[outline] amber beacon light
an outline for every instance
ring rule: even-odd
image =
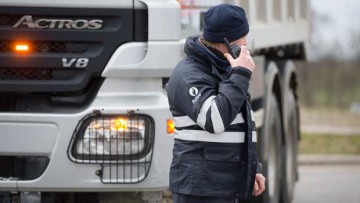
[[[15,42],[14,45],[14,51],[17,53],[29,53],[31,50],[30,44],[26,42]]]

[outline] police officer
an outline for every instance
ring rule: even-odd
[[[166,88],[171,112],[173,116],[175,126],[173,156],[170,172],[170,189],[175,203],[223,203],[246,200],[252,195],[258,196],[265,190],[265,179],[261,172],[261,168],[258,163],[256,139],[256,131],[253,113],[250,105],[248,92],[249,80],[255,68],[255,65],[249,52],[246,47],[246,36],[250,30],[243,8],[227,4],[221,4],[208,9],[204,16],[204,24],[203,35],[199,37],[188,37],[184,48],[186,55],[177,65],[172,74]],[[241,48],[239,57],[232,58],[224,42],[224,37],[228,40],[232,49]]]

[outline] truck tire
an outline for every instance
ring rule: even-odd
[[[285,102],[287,103],[287,113],[286,111],[284,119],[288,122],[287,126],[286,135],[286,144],[284,148],[283,159],[284,160],[283,167],[283,171],[285,172],[285,176],[282,179],[282,193],[281,197],[282,203],[289,203],[292,201],[295,187],[295,184],[297,180],[297,153],[298,149],[299,127],[299,122],[298,105],[293,91],[289,91],[286,98]]]
[[[282,91],[283,99],[282,101],[283,107],[284,139],[284,151],[282,161],[283,159],[283,174],[281,186],[281,203],[288,203],[292,202],[295,185],[298,178],[297,169],[297,165],[298,143],[300,135],[299,130],[299,110],[298,103],[296,97],[297,82],[296,77],[296,68],[294,62],[290,60],[278,60],[277,63],[281,74],[283,85]]]
[[[262,160],[263,168],[263,174],[266,178],[266,188],[263,199],[263,203],[280,203],[281,176],[282,174],[281,170],[282,163],[281,159],[282,155],[282,126],[281,119],[280,106],[276,98],[275,93],[270,93],[269,98],[269,107],[266,111],[265,115],[264,128],[265,131],[263,135],[268,137],[266,139],[262,139],[262,143],[261,143],[263,151],[262,152],[263,155],[267,154],[267,158]]]

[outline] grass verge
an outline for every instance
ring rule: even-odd
[[[354,135],[348,136],[344,135],[326,134],[315,134],[303,133],[301,139],[299,146],[299,153],[302,154],[350,154],[354,155],[355,154],[360,155],[360,135]]]

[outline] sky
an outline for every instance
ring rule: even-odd
[[[312,30],[311,51],[310,60],[316,60],[328,56],[341,60],[353,60],[360,57],[360,0],[311,0],[312,20]]]

